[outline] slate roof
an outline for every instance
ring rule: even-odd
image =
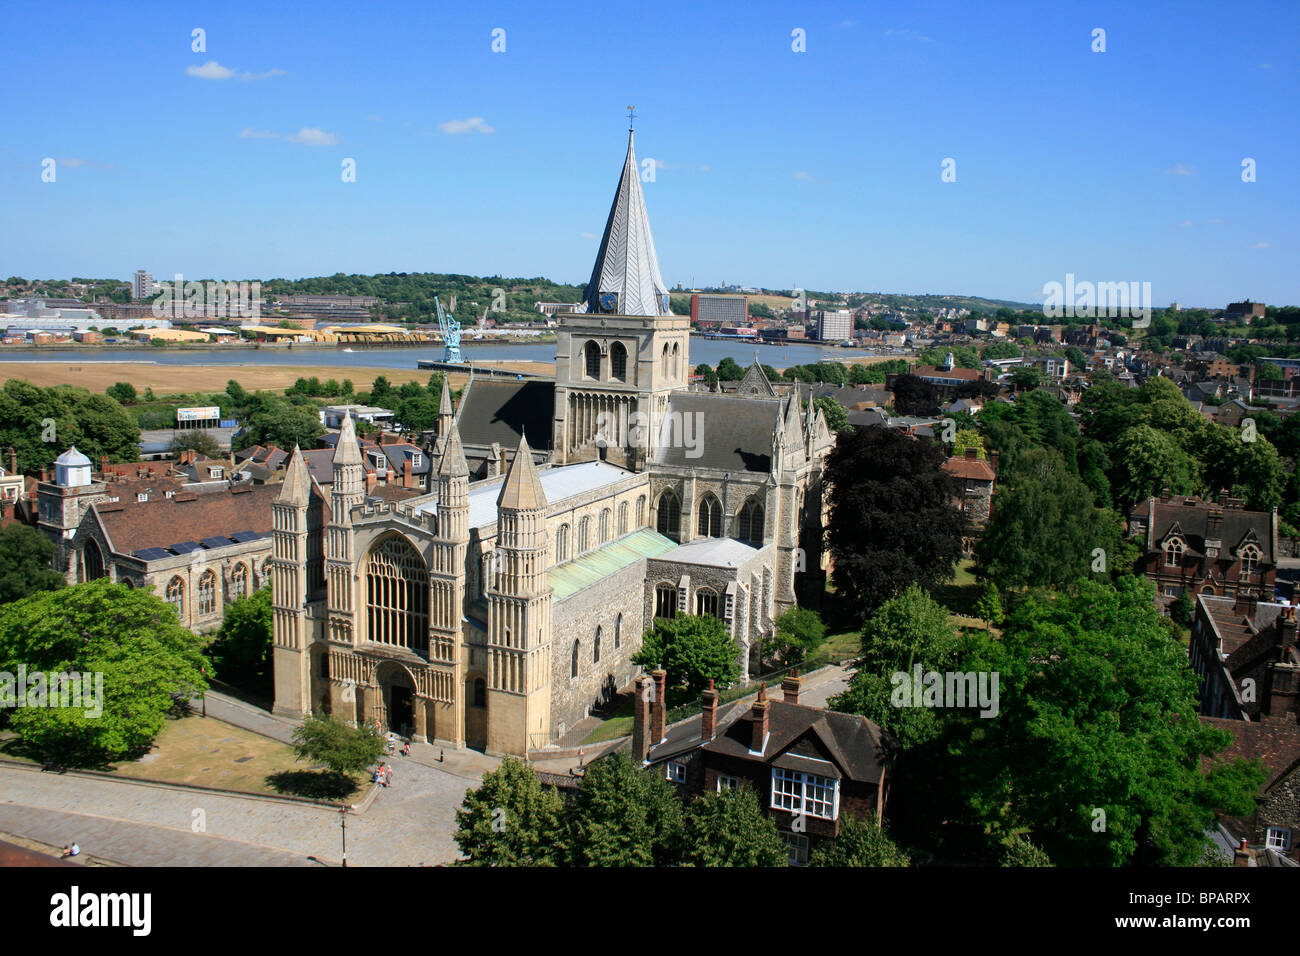
[[[508,449],[514,449],[526,432],[530,446],[543,452],[552,449],[552,428],[554,408],[554,382],[546,380],[499,381],[476,377],[463,393],[458,414],[458,423],[463,444],[485,446],[497,443]]]
[[[750,752],[752,708],[744,717],[736,719],[710,743],[704,745],[703,751],[775,765],[778,759],[793,757],[831,761],[845,777],[857,782],[878,783],[894,746],[893,741],[876,725],[866,718],[778,700],[768,700],[768,739],[762,756],[758,757]],[[823,768],[821,775],[828,775]]]
[[[766,473],[770,471],[773,433],[781,423],[782,402],[776,400],[692,392],[673,392],[669,401],[669,413],[664,422],[656,464],[671,466],[729,471]],[[693,447],[688,447],[680,432],[686,432]],[[669,442],[669,427],[675,429]]]
[[[1171,530],[1178,525],[1184,540],[1196,555],[1204,556],[1206,538],[1210,537],[1208,519],[1212,512],[1222,514],[1221,524],[1213,537],[1222,543],[1221,558],[1236,559],[1235,552],[1250,532],[1254,533],[1255,542],[1261,550],[1261,563],[1276,564],[1272,536],[1272,517],[1269,513],[1248,511],[1193,499],[1190,505],[1183,500],[1155,501],[1149,541],[1152,548],[1159,548]]]
[[[102,510],[98,504],[99,520],[115,551],[128,554],[153,547],[164,548],[176,543],[224,536],[244,530],[267,536],[272,530],[272,503],[280,491],[279,485],[243,486],[223,492],[193,496],[185,495],[139,504],[115,510]]]

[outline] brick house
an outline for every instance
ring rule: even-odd
[[[956,508],[968,515],[976,534],[969,537],[963,542],[963,552],[970,554],[975,539],[991,515],[991,505],[997,476],[998,452],[991,452],[988,459],[978,458],[978,448],[966,447],[964,455],[947,458],[942,467],[945,472],[962,483],[962,495],[953,501]]]
[[[1248,816],[1233,818],[1220,815],[1220,825],[1240,848],[1236,865],[1270,865],[1270,858],[1276,854],[1294,863],[1300,862],[1297,846],[1300,841],[1300,729],[1293,714],[1286,719],[1267,717],[1260,721],[1202,717],[1204,723],[1230,732],[1235,740],[1220,756],[1225,759],[1258,759],[1263,765],[1267,776],[1256,799],[1256,810]]]
[[[1300,652],[1297,648],[1297,621],[1294,607],[1276,603],[1258,603],[1200,594],[1197,598],[1189,649],[1189,663],[1201,681],[1199,713],[1208,717],[1252,721],[1268,718],[1284,719],[1294,724],[1297,720],[1297,696],[1300,691]]]
[[[666,729],[664,725],[665,674],[658,671],[639,682],[632,742],[633,753],[651,768],[662,767],[666,777],[686,795],[750,786],[775,822],[788,848],[791,865],[804,865],[818,842],[838,835],[843,813],[881,822],[897,745],[891,736],[865,717],[840,713],[799,703],[801,680],[795,673],[782,680],[782,700],[769,700],[764,686],[751,706],[737,701],[719,708],[717,691],[711,687],[704,692],[702,714]]]
[[[1164,611],[1182,593],[1241,598],[1253,601],[1267,600],[1273,593],[1278,551],[1278,517],[1275,508],[1271,513],[1245,510],[1243,500],[1229,497],[1224,493],[1214,502],[1192,497],[1151,497],[1129,515],[1129,534],[1145,537],[1145,554],[1139,559],[1137,572],[1156,582],[1158,601]]]

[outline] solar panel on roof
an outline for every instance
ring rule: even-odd
[[[203,547],[196,542],[190,541],[169,545],[168,549],[175,554],[185,554],[199,550]]]
[[[136,557],[146,560],[155,560],[172,556],[168,550],[156,547],[151,547],[133,552]]]
[[[207,548],[218,548],[227,546],[231,543],[231,539],[227,537],[221,537],[216,536],[205,538],[201,540],[201,544]]]
[[[233,533],[229,536],[231,540],[241,543],[257,539],[262,536],[259,533],[248,530]]]

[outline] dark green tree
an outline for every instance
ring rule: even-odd
[[[124,406],[134,403],[137,398],[137,393],[135,388],[132,384],[125,382],[118,382],[108,388],[106,392],[109,396]]]
[[[844,811],[839,822],[839,833],[834,839],[821,843],[810,856],[809,865],[819,867],[907,867],[910,863],[909,856],[892,841],[883,827],[870,818],[860,818]]]
[[[270,667],[273,625],[270,587],[260,589],[249,596],[235,600],[227,606],[221,626],[208,650],[209,657],[213,660],[216,674],[223,680],[234,683],[247,679],[265,675]]]
[[[533,769],[516,758],[507,758],[497,769],[486,772],[479,787],[467,791],[463,802],[456,812],[457,829],[455,839],[463,856],[462,865],[481,866],[559,866],[566,862],[568,851],[563,836],[566,831],[563,799],[553,787],[543,787]]]
[[[33,527],[15,521],[0,528],[0,604],[19,600],[39,591],[51,591],[63,588],[66,582],[62,574],[53,570],[51,566],[55,547],[49,536]]]
[[[846,597],[853,612],[863,618],[909,583],[916,582],[927,589],[950,580],[961,554],[969,519],[952,504],[962,494],[956,480],[941,469],[946,456],[941,444],[928,439],[918,439],[894,429],[860,428],[842,434],[828,460],[826,475],[831,488],[827,540],[835,561],[832,576],[836,588]]]
[[[788,853],[774,822],[761,806],[752,789],[743,785],[740,789],[705,793],[688,806],[685,827],[684,863],[693,866],[762,867],[785,866],[788,861]]]
[[[832,396],[827,395],[817,398],[814,402],[815,407],[821,409],[825,418],[829,430],[832,434],[844,431],[850,428],[845,408]]]
[[[644,770],[627,752],[617,752],[603,757],[588,766],[569,815],[572,837],[569,843],[573,852],[572,864],[580,866],[673,866],[680,858],[683,821],[682,807],[671,784],[660,773]]]
[[[365,723],[357,727],[350,726],[338,718],[310,715],[292,732],[296,758],[325,765],[331,773],[343,777],[363,773],[378,761],[384,752],[385,738],[373,725]]]
[[[685,686],[693,695],[703,690],[711,678],[718,686],[727,686],[740,676],[737,647],[720,619],[711,615],[680,615],[672,619],[658,618],[644,636],[642,648],[633,658],[633,662],[647,668],[666,670],[668,686]]]

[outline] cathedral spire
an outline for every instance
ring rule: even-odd
[[[535,511],[544,508],[547,503],[526,437],[522,437],[497,501],[498,508],[519,511]]]
[[[308,468],[299,446],[296,443],[289,461],[277,501],[300,507],[306,506],[309,502],[310,494],[310,478]]]
[[[334,466],[345,465],[362,464],[362,458],[350,410],[345,416],[340,429],[340,433],[332,460]]]
[[[458,425],[452,422],[449,427],[444,440],[441,458],[438,471],[439,478],[459,478],[469,476],[469,471],[464,453]]]
[[[587,289],[586,312],[626,315],[671,316],[668,291],[661,275],[640,184],[639,169],[634,150],[634,132],[629,128],[627,153],[623,170]]]

